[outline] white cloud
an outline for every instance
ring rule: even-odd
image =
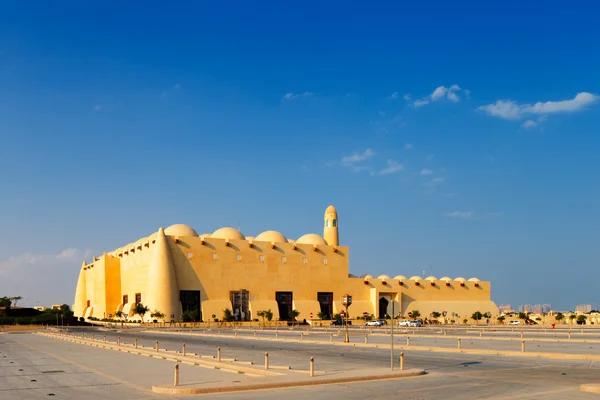
[[[368,148],[364,152],[360,153],[353,153],[352,155],[348,156],[344,156],[341,160],[341,164],[350,164],[363,161],[372,157],[375,153],[372,149]]]
[[[297,99],[303,97],[309,97],[313,95],[313,93],[311,92],[297,93],[297,94],[290,92],[288,93],[286,93],[282,98],[282,100],[290,100]]]
[[[407,101],[411,101],[411,95],[409,94],[405,94],[403,97],[404,100]]]
[[[414,145],[409,143],[406,143],[404,146],[404,150],[410,150],[414,148]]]
[[[474,213],[471,211],[455,211],[453,212],[449,212],[445,214],[444,215],[448,217],[467,220],[472,218]]]
[[[21,296],[25,299],[21,303],[28,306],[39,305],[63,304],[61,303],[72,304],[79,268],[84,260],[90,261],[94,252],[90,250],[84,250],[69,248],[54,254],[38,254],[27,252],[0,261],[0,281],[5,291],[11,291],[3,294],[9,296]]]
[[[432,187],[442,183],[446,181],[446,178],[442,177],[436,177],[438,178],[434,178],[424,184],[425,186],[429,186]]]
[[[535,121],[531,120],[527,120],[520,126],[523,127],[525,129],[531,129],[538,125],[537,124]]]
[[[429,169],[423,169],[420,171],[420,175],[429,175],[433,174],[433,171]]]
[[[413,106],[416,108],[422,107],[423,106],[429,104],[429,100],[425,99],[421,100],[417,100],[413,102]]]
[[[412,104],[415,108],[418,108],[431,103],[438,101],[442,99],[446,99],[456,103],[460,101],[460,97],[458,94],[462,91],[467,97],[470,91],[461,89],[459,85],[453,84],[448,88],[444,86],[440,86],[435,89],[431,94],[420,99],[415,100]],[[410,101],[410,97],[406,98],[405,96],[406,101]]]
[[[553,113],[570,112],[575,112],[583,110],[588,106],[596,102],[600,99],[598,95],[586,92],[579,92],[573,99],[557,101],[538,102],[534,104],[524,104],[520,105],[514,101],[510,100],[499,100],[495,103],[478,107],[477,109],[485,112],[489,115],[511,120],[519,119],[528,114],[545,115]]]
[[[404,164],[402,163],[398,163],[397,161],[393,160],[387,160],[387,167],[381,170],[380,173],[381,175],[385,175],[400,172],[404,169]]]
[[[390,100],[394,100],[399,98],[399,96],[398,92],[395,92],[391,94],[388,98]]]
[[[488,115],[513,120],[519,119],[521,115],[521,110],[519,105],[514,102],[510,100],[498,100],[496,103],[478,107],[477,109],[488,113]]]

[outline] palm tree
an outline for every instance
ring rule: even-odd
[[[133,314],[136,315],[140,315],[142,322],[146,313],[149,311],[149,308],[141,303],[136,303],[133,310]]]
[[[120,320],[121,318],[121,329],[123,329],[123,322],[122,318],[123,316],[123,312],[121,311],[117,311],[115,314],[115,316],[119,318]]]
[[[587,318],[587,316],[582,314],[578,316],[577,317],[577,324],[580,325],[584,325]]]
[[[478,321],[482,319],[483,315],[481,312],[477,311],[472,314],[471,319],[475,320],[478,325]]]
[[[440,317],[441,315],[441,313],[435,311],[431,313],[432,318],[436,319]]]
[[[164,319],[165,316],[166,315],[158,310],[156,310],[151,313],[151,318],[155,319],[154,322],[157,322],[156,319]]]
[[[289,313],[290,318],[294,321],[296,320],[296,319],[300,314],[300,312],[294,309]]]
[[[505,318],[504,316],[499,316],[497,319],[497,320],[501,325],[504,322]]]
[[[14,301],[14,305],[15,307],[17,306],[17,302],[23,299],[22,298],[21,296],[17,296],[9,298]]]
[[[576,319],[576,315],[575,314],[571,314],[570,316],[569,314],[569,317],[571,325],[573,324],[573,320]]]
[[[421,315],[419,311],[417,310],[413,310],[413,311],[409,313],[409,316],[414,319],[418,319]]]
[[[560,320],[561,322],[564,318],[564,315],[560,312],[558,312],[555,316],[555,320],[560,323]]]

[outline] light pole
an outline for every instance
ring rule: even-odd
[[[345,338],[344,343],[349,343],[348,321],[348,308],[352,303],[352,296],[348,294],[345,294],[342,298],[342,304],[345,308],[346,309],[345,314]]]
[[[391,368],[393,371],[394,367],[394,315],[395,311],[394,302],[393,296],[391,296],[391,302],[390,300],[391,310]]]

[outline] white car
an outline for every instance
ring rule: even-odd
[[[373,320],[371,321],[367,321],[365,324],[365,326],[380,326],[384,324],[380,321],[382,320]]]
[[[402,321],[398,322],[398,326],[416,327],[420,327],[421,326],[421,322],[417,320],[404,320],[406,321]]]
[[[514,320],[510,322],[510,325],[520,325],[521,323],[521,321],[519,320]]]

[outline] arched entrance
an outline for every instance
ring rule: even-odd
[[[382,296],[379,300],[379,319],[385,319],[385,318],[387,311],[387,307],[389,303],[389,301],[387,298],[383,297]]]

